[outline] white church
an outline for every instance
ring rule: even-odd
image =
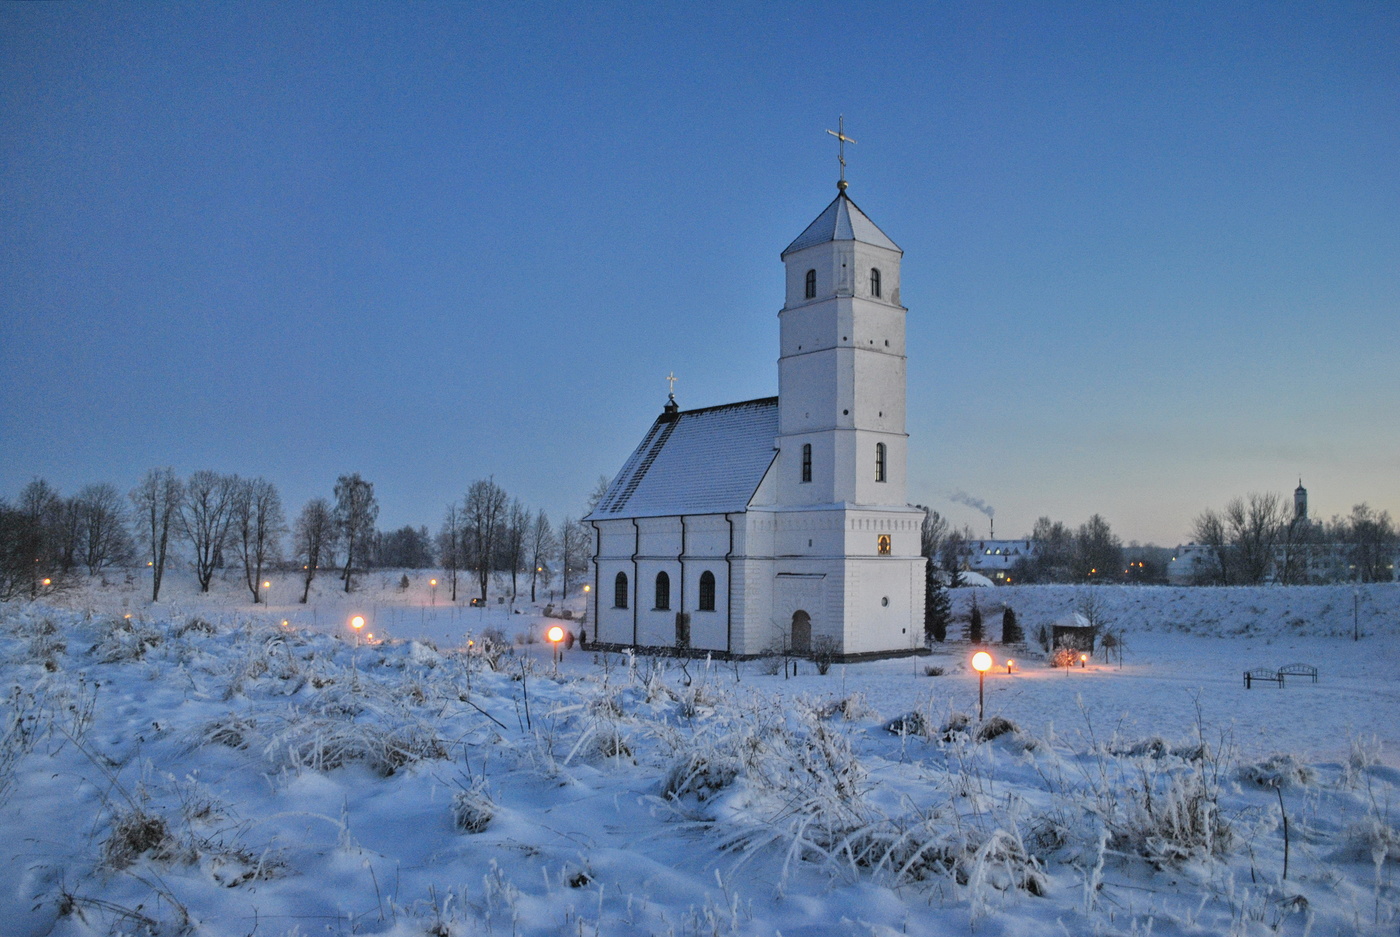
[[[587,621],[592,645],[745,657],[780,648],[802,653],[821,646],[846,659],[912,653],[923,646],[924,561],[920,554],[921,511],[907,504],[905,308],[900,303],[901,249],[848,198],[843,178],[836,198],[780,255],[786,269],[786,301],[780,312],[779,396],[683,411],[672,397],[587,518],[594,539]]]

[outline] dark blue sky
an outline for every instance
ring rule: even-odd
[[[1400,513],[1400,4],[989,4],[13,4],[0,5],[0,493],[10,496],[37,474],[69,493],[90,480],[130,487],[152,465],[263,475],[280,485],[290,512],[352,470],[376,483],[383,527],[438,523],[445,504],[484,475],[555,516],[578,512],[597,475],[614,473],[663,403],[670,370],[685,408],[776,394],[777,312],[783,299],[779,252],[835,195],[835,118],[846,115],[852,197],[905,251],[902,298],[909,309],[910,495],[985,533],[985,518],[946,497],[960,489],[997,507],[998,534],[1021,535],[1041,513],[1076,524],[1098,510],[1125,539],[1178,543],[1198,511],[1249,491],[1310,487],[1315,514],[1345,513],[1358,500]]]

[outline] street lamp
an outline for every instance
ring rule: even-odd
[[[559,644],[564,638],[564,629],[557,625],[549,628],[546,633],[547,638],[553,646],[554,669],[556,676],[558,672],[559,652]]]
[[[1086,668],[1087,658],[1087,654],[1081,652],[1080,659],[1081,670],[1082,669]]]
[[[436,593],[438,582],[439,581],[435,578],[430,579],[430,583],[432,598],[432,605],[435,606]]]
[[[264,604],[268,604],[267,601],[266,594],[270,588],[270,580],[264,580],[262,583],[262,588],[265,594],[263,598]]]
[[[359,643],[359,636],[361,631],[365,625],[365,620],[363,616],[356,615],[350,620],[350,624],[356,636],[356,647]]]
[[[972,665],[979,675],[979,723],[984,719],[984,685],[985,673],[992,665],[993,661],[991,655],[986,652],[978,652],[972,656]]]

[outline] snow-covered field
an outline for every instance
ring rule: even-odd
[[[402,592],[398,574],[373,574],[347,597],[326,577],[305,607],[291,578],[273,580],[272,605],[254,609],[233,577],[202,597],[177,575],[154,607],[140,578],[88,584],[48,604],[0,606],[0,671],[6,696],[0,769],[0,934],[787,934],[1395,934],[1400,923],[1400,759],[1400,586],[1233,589],[1099,588],[1095,599],[1127,639],[1123,662],[1052,671],[1038,647],[992,648],[1003,665],[986,677],[986,721],[977,721],[978,689],[966,643],[951,641],[929,657],[770,673],[766,662],[664,661],[566,651],[556,676],[548,647],[513,640],[542,632],[541,603],[461,608],[415,572]],[[955,591],[959,614],[977,597],[991,637],[1000,637],[1000,604],[1014,606],[1026,633],[1073,610],[1085,593],[1062,586]],[[1241,671],[1299,661],[1319,667],[1319,681],[1244,690]],[[344,623],[357,613],[376,637],[358,646]],[[510,647],[492,649],[486,631],[503,633]]]

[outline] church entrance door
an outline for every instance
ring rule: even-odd
[[[791,628],[791,647],[794,653],[808,653],[811,649],[811,620],[809,614],[804,610],[799,609],[793,613]]]

